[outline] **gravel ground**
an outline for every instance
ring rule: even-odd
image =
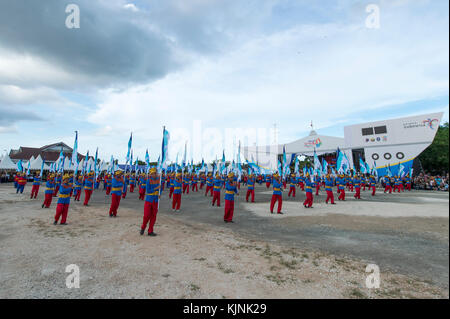
[[[37,200],[29,200],[30,186],[23,195],[14,194],[12,185],[0,185],[0,298],[448,298],[448,194],[423,193],[379,196],[358,202],[350,200],[336,205],[336,212],[322,204],[323,197],[319,196],[314,209],[307,212],[297,203],[304,199],[304,195],[285,201],[286,214],[281,217],[267,214],[269,195],[263,187],[257,189],[257,203],[248,206],[240,195],[236,200],[235,224],[223,224],[223,208],[212,208],[208,199],[199,193],[183,196],[182,211],[176,214],[170,210],[164,193],[155,229],[157,237],[140,236],[138,232],[142,218],[143,202],[137,200],[137,193],[129,194],[121,203],[117,219],[108,218],[109,199],[100,191],[95,191],[90,207],[83,207],[81,202],[71,203],[67,226],[53,225],[52,221],[55,211],[55,201],[50,209],[41,209],[42,191]],[[381,268],[381,285],[379,289],[365,289],[366,267],[369,262],[376,262]],[[68,274],[64,270],[69,263],[80,266],[80,289],[68,289],[65,284]],[[412,269],[396,269],[395,265],[403,262]],[[419,274],[431,265],[430,278]],[[443,274],[442,278],[433,274],[440,266]],[[430,251],[422,258],[416,257],[424,250]],[[384,205],[381,209],[374,204],[378,201]],[[367,258],[372,251],[376,251],[375,257]],[[441,282],[447,276],[447,286]],[[447,214],[441,213],[446,204]],[[423,209],[412,208],[418,205]]]

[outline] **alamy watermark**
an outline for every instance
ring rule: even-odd
[[[67,265],[65,271],[66,273],[70,273],[66,278],[66,287],[70,289],[73,288],[80,288],[80,271],[79,267],[75,264],[69,264],[71,265]]]
[[[368,264],[365,270],[366,273],[370,273],[366,278],[365,285],[366,283],[366,288],[372,289],[375,288],[377,289],[380,288],[380,270],[378,265],[374,264]]]
[[[380,9],[378,5],[374,4],[370,4],[366,6],[366,13],[370,13],[369,14],[366,18],[365,22],[365,26],[370,29],[379,29],[380,27]]]
[[[66,7],[65,12],[69,14],[66,18],[65,23],[66,27],[69,29],[76,29],[80,28],[80,10],[78,5],[74,4],[68,4]]]

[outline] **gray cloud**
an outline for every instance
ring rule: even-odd
[[[116,5],[104,6],[102,2],[83,0],[74,2],[80,6],[80,29],[68,29],[65,25],[66,16],[65,7],[69,2],[57,0],[34,1],[20,0],[0,1],[0,46],[4,49],[21,54],[36,56],[73,74],[75,80],[78,75],[87,76],[99,85],[110,85],[115,83],[140,82],[160,78],[178,66],[173,56],[170,41],[159,33],[142,27],[138,21],[144,18],[139,14],[126,10]],[[82,83],[71,83],[76,87]]]
[[[10,127],[14,124],[20,121],[44,121],[44,119],[35,114],[34,113],[22,110],[13,110],[9,108],[0,105],[0,127]]]

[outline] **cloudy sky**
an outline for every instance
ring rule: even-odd
[[[1,0],[0,5],[0,152],[27,145],[36,147],[61,141],[73,146],[74,131],[79,130],[79,152],[94,151],[98,145],[101,157],[108,160],[113,153],[120,159],[125,157],[129,134],[133,132],[133,152],[142,159],[148,147],[151,160],[156,160],[159,154],[163,124],[170,131],[178,148],[170,153],[173,158],[185,139],[173,135],[184,130],[193,137],[193,123],[200,123],[203,130],[210,128],[224,135],[227,128],[271,128],[276,123],[281,143],[288,143],[309,133],[311,120],[319,134],[342,136],[344,125],[431,112],[445,111],[444,119],[448,120],[449,92],[449,0],[326,0],[322,1],[282,0],[69,0]],[[80,8],[80,29],[66,28],[66,6],[72,2]],[[373,3],[380,9],[380,28],[368,28],[366,6]],[[220,150],[224,142],[220,135],[203,131],[202,143],[213,144]],[[201,150],[193,151],[194,160],[210,156]],[[226,146],[227,156],[233,152]]]

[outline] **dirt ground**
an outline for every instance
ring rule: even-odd
[[[218,219],[217,224],[179,217],[190,212],[175,213],[162,204],[155,227],[156,237],[139,236],[139,228],[142,221],[143,202],[137,200],[137,194],[130,194],[121,204],[118,218],[107,217],[109,203],[98,190],[90,207],[83,207],[82,202],[70,203],[68,225],[52,225],[55,209],[55,201],[49,209],[41,209],[42,189],[37,200],[29,200],[30,187],[21,195],[15,194],[12,185],[0,185],[0,298],[449,298],[448,288],[420,278],[382,269],[380,289],[369,289],[365,287],[367,262],[351,256],[344,256],[319,249],[266,240],[262,237],[247,236],[232,228],[239,223],[239,215],[235,224],[219,224],[224,212],[209,208],[209,214]],[[313,224],[340,229],[351,227],[360,231],[397,231],[415,235],[423,235],[447,245],[448,257],[448,215],[434,212],[435,217],[424,218],[414,215],[407,219],[393,215],[384,223],[380,223],[381,216],[364,216],[341,213],[333,214],[317,212],[317,217],[308,212],[300,216],[268,216],[281,226],[303,228]],[[80,289],[66,288],[66,267],[74,263],[80,268]],[[194,204],[190,210],[194,211],[200,200],[209,205],[204,196],[191,197]],[[255,211],[247,218],[262,218]],[[191,198],[183,198],[184,206]]]

